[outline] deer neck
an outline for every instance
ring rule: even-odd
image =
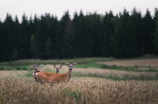
[[[36,82],[38,82],[37,78],[36,73],[41,72],[39,70],[35,70],[33,74],[34,78],[35,78]]]
[[[71,77],[71,73],[73,71],[69,69],[67,73],[67,79],[68,83]]]

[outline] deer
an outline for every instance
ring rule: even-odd
[[[66,83],[70,81],[68,80],[70,80],[73,67],[78,63],[76,62],[75,62],[72,64],[71,64],[67,62],[65,62],[66,66],[67,64],[69,68],[67,72],[62,74],[56,73],[54,73],[42,71],[37,72],[34,74],[36,79],[37,79],[37,83],[38,81],[41,85],[49,83],[47,84],[52,85],[55,83],[64,82]],[[34,69],[37,70],[38,69],[37,66],[34,65]]]
[[[35,82],[39,82],[37,80],[37,78],[35,74],[39,72],[40,72],[38,68],[39,64],[38,65],[32,64],[35,70],[33,73],[33,78],[37,81]],[[62,65],[59,66],[61,67],[56,67],[56,65],[54,65],[55,70],[56,68],[56,73],[60,73],[59,72],[62,67]]]
[[[55,64],[54,67],[56,69],[56,73],[60,73],[59,72],[62,67],[62,65],[61,65],[58,67],[57,68]]]
[[[37,83],[38,81],[36,75],[36,73],[40,72],[38,68],[39,64],[37,65],[32,64],[34,68],[33,77],[36,81]]]

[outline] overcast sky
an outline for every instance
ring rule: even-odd
[[[79,13],[80,10],[82,10],[84,14],[90,12],[92,13],[96,11],[97,13],[101,14],[105,14],[106,10],[108,13],[111,9],[113,11],[114,15],[115,15],[124,10],[124,8],[130,12],[132,11],[135,6],[137,10],[142,12],[143,16],[146,13],[147,7],[153,16],[154,12],[154,8],[158,8],[158,0],[0,0],[0,20],[2,21],[6,18],[6,14],[8,13],[11,14],[15,19],[15,15],[17,15],[19,20],[21,20],[23,14],[25,13],[28,18],[32,15],[33,17],[36,13],[37,16],[39,16],[42,14],[49,13],[56,16],[60,19],[64,13],[64,12],[68,10],[70,15],[71,15],[71,18],[73,18],[73,15],[76,10]]]

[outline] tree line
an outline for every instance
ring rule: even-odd
[[[22,20],[20,23],[17,16],[13,19],[14,18],[10,15],[8,13],[4,21],[0,21],[0,61],[9,61],[21,59],[67,59],[71,58],[92,57],[104,57],[127,58],[131,58],[139,56],[146,54],[158,54],[158,11],[156,8],[155,11],[154,16],[151,16],[150,11],[147,9],[144,16],[134,8],[130,13],[125,9],[115,16],[112,11],[107,12],[103,15],[95,13],[87,13],[85,16],[82,11],[74,13],[74,17],[71,19],[68,11],[64,13],[60,20],[55,16],[48,14],[42,15],[39,17],[36,16],[28,18],[25,14],[22,16]]]

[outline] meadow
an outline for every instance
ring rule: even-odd
[[[52,104],[112,104],[158,104],[158,63],[158,59],[129,59],[131,60],[124,59],[120,60],[111,58],[85,58],[87,59],[55,60],[22,60],[11,62],[6,62],[0,63],[0,104],[43,104],[47,103]],[[64,73],[67,72],[68,68],[64,63],[65,61],[72,62],[77,61],[78,63],[73,70],[72,77],[68,83],[59,83],[52,86],[46,85],[38,85],[32,77],[33,67],[30,65],[33,63],[38,63],[43,64],[38,68],[42,71],[56,72],[52,65],[56,64],[63,64],[62,68],[60,73]]]

